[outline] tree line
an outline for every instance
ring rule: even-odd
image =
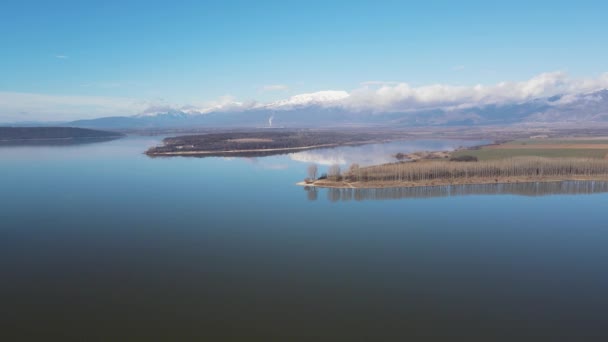
[[[365,167],[360,167],[355,164],[342,174],[330,174],[333,179],[344,179],[351,182],[382,181],[405,182],[420,182],[436,180],[483,178],[524,177],[556,177],[581,176],[608,175],[608,160],[585,158],[553,158],[531,157],[516,157],[507,159],[464,163],[445,161],[411,162],[404,162]]]

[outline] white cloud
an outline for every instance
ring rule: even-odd
[[[303,152],[293,153],[289,155],[290,159],[295,161],[307,163],[314,163],[327,166],[332,165],[347,165],[347,160],[343,155],[339,155],[334,153],[324,153],[324,151],[318,152],[305,151]]]
[[[242,111],[259,107],[260,105],[257,101],[253,100],[247,101],[238,101],[234,96],[230,95],[224,95],[215,100],[210,101],[206,101],[190,105],[191,109],[188,113],[193,113],[204,114],[212,112]]]
[[[515,103],[537,98],[544,98],[556,95],[564,95],[588,92],[599,89],[608,88],[608,72],[596,78],[574,79],[562,72],[552,72],[538,75],[528,80],[519,82],[503,82],[493,85],[457,86],[439,84],[417,87],[413,87],[406,83],[401,83],[394,85],[384,85],[377,87],[365,86],[351,92],[349,97],[344,101],[343,106],[352,110],[368,110],[376,112],[387,111],[403,111],[440,108],[446,109],[489,104]]]
[[[70,56],[60,54],[58,55],[53,56],[58,59],[68,59],[69,57]]]
[[[9,92],[0,92],[0,105],[1,121],[28,121],[32,120],[49,121],[60,121],[122,115],[133,115],[139,113],[150,104],[144,101],[129,98],[111,97],[83,96],[72,96]]]
[[[454,71],[461,71],[465,70],[465,66],[463,65],[455,65],[457,66],[453,66],[452,69]]]
[[[237,101],[235,97],[230,95],[224,95],[215,100],[198,102],[185,105],[173,105],[165,102],[157,103],[152,103],[139,114],[141,116],[150,116],[172,112],[182,112],[188,114],[205,114],[213,112],[244,111],[250,109],[261,107],[261,105],[256,101]]]
[[[562,96],[561,100],[552,103],[558,105],[589,97],[587,93],[608,88],[608,72],[593,78],[572,78],[562,72],[551,72],[537,75],[527,80],[518,82],[502,82],[492,85],[457,86],[446,84],[438,84],[416,87],[411,86],[407,83],[372,81],[362,83],[360,87],[349,92],[340,90],[329,90],[297,95],[281,100],[268,103],[262,103],[255,101],[240,101],[228,94],[212,101],[204,101],[185,104],[173,104],[158,100],[154,101],[114,97],[50,95],[12,92],[0,92],[0,122],[35,120],[50,121],[72,120],[110,116],[147,115],[177,111],[193,114],[204,114],[213,112],[244,111],[255,109],[278,110],[287,110],[309,106],[341,108],[355,112],[368,111],[376,113],[387,112],[404,112],[428,109],[456,109],[491,104],[519,103],[534,99],[540,99],[558,95]]]
[[[201,113],[206,113],[216,111],[238,110],[242,108],[245,104],[236,100],[236,98],[230,95],[224,95],[216,100],[212,101],[205,102],[202,107],[198,108]]]
[[[315,105],[318,106],[340,106],[343,102],[343,101],[349,97],[349,93],[345,91],[326,90],[328,91],[322,91],[297,95],[291,97],[287,99],[276,101],[263,106],[268,108],[282,110],[287,110],[296,107]]]
[[[261,91],[266,92],[281,91],[285,91],[289,90],[289,86],[282,84],[275,84],[271,85],[265,85],[260,88]]]

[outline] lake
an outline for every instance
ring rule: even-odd
[[[604,340],[608,335],[605,319],[608,308],[608,228],[606,212],[608,185],[601,182],[577,182],[371,190],[309,189],[294,185],[306,176],[306,166],[312,161],[324,168],[337,162],[345,168],[354,161],[363,165],[392,161],[392,153],[455,148],[480,143],[471,141],[411,141],[301,152],[296,154],[259,158],[149,158],[142,153],[149,147],[160,143],[161,138],[133,136],[113,141],[76,145],[50,146],[0,146],[0,291],[2,340],[120,341],[124,340],[293,341],[480,340]]]

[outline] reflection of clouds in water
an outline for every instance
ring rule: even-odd
[[[418,140],[416,141],[404,141],[381,144],[372,144],[357,146],[346,146],[327,149],[322,149],[306,151],[290,154],[290,158],[295,161],[307,163],[316,163],[320,165],[349,165],[353,163],[357,163],[364,166],[393,162],[397,161],[393,156],[398,153],[409,153],[421,151],[450,151],[462,146],[472,146],[486,143],[481,141],[443,140]]]
[[[343,165],[347,163],[346,159],[342,156],[337,154],[335,151],[329,152],[321,150],[316,151],[307,151],[295,153],[289,155],[292,160],[300,162],[309,163],[315,163],[321,165],[332,165],[334,164]]]
[[[258,164],[260,160],[258,157],[228,157],[233,159],[230,160],[241,160],[249,164],[254,165],[258,165]]]
[[[278,162],[276,162],[275,158],[269,157],[265,158],[251,157],[243,157],[242,159],[247,163],[252,165],[256,168],[266,170],[285,170],[289,168],[289,164]]]
[[[285,164],[262,164],[258,166],[262,169],[271,170],[285,170],[289,168],[289,165]]]

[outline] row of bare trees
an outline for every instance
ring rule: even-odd
[[[467,163],[445,161],[411,162],[388,164],[361,168],[355,164],[341,176],[350,181],[382,181],[415,182],[435,180],[479,178],[524,177],[555,177],[578,176],[608,175],[608,160],[596,159],[569,158],[514,157],[515,158]]]
[[[307,168],[307,175],[308,175],[307,179],[313,181],[317,179],[318,168],[316,164],[310,164]]]
[[[341,170],[339,165],[335,164],[328,168],[327,174],[322,175],[322,178],[326,178],[333,181],[337,181],[342,180],[342,175]],[[306,182],[312,182],[318,179],[318,166],[315,164],[310,164],[307,168],[307,175]]]

